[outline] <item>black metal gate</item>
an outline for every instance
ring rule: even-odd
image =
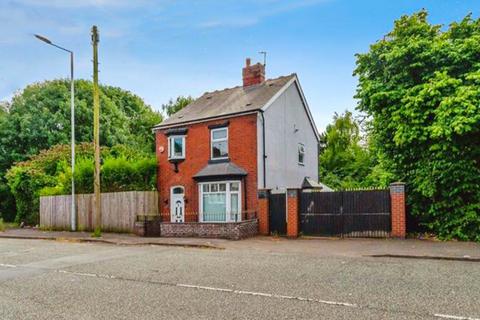
[[[300,198],[300,231],[305,235],[330,236],[355,237],[387,237],[391,231],[390,195],[389,190],[357,190],[355,191],[323,192],[302,192]]]
[[[285,235],[287,230],[286,217],[286,194],[270,194],[269,201],[269,225],[270,233],[272,234]]]

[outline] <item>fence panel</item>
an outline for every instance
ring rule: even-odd
[[[390,204],[390,195],[389,190],[361,190],[357,191],[346,191],[342,192],[342,205],[343,225],[342,236],[347,237],[387,237],[391,229]]]
[[[300,229],[303,234],[308,235],[354,237],[387,237],[391,231],[390,200],[389,190],[357,190],[355,191],[321,192],[302,192],[300,202]]]
[[[338,192],[310,192],[308,193],[301,193],[300,210],[301,215],[300,220],[300,229],[303,234],[308,235],[315,235],[332,236],[341,234],[342,226],[341,208],[338,204],[342,202],[342,194]]]
[[[101,193],[102,221],[102,229],[106,231],[133,232],[135,220],[137,215],[147,215],[158,214],[158,193],[154,191],[130,191],[132,192]],[[71,223],[71,195],[63,195],[61,196],[50,196],[40,197],[40,225],[45,228],[63,230],[69,230]],[[94,199],[93,194],[80,194],[75,196],[76,202],[77,226],[78,230],[93,230],[94,226]]]

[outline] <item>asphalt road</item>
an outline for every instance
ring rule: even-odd
[[[375,258],[340,254],[330,255],[320,250],[292,250],[292,243],[286,251],[276,246],[274,251],[267,246],[253,248],[254,242],[236,242],[224,250],[147,246],[141,247],[31,240],[0,239],[0,319],[264,319],[480,319],[480,262],[471,262]]]

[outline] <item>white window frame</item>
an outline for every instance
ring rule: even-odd
[[[220,128],[211,129],[210,132],[210,136],[211,134],[210,141],[211,159],[213,160],[217,160],[228,159],[229,157],[229,145],[228,140],[229,136],[228,127],[222,127]],[[225,141],[227,146],[227,156],[225,157],[214,157],[213,154],[213,143],[216,142],[222,142]],[[215,139],[213,137],[214,132],[219,131],[223,131],[221,130],[226,130],[226,136],[225,138]]]
[[[226,185],[226,219],[225,221],[205,221],[206,224],[211,222],[216,223],[220,223],[237,222],[242,221],[242,184],[240,180],[226,180],[224,181],[212,181],[200,183],[198,184],[199,196],[199,221],[203,222],[203,188],[204,185],[218,184],[225,183]],[[231,212],[231,194],[238,194],[238,217],[236,221],[232,219]],[[230,183],[238,183],[239,187],[238,191],[230,191]],[[218,193],[217,191],[213,193]]]
[[[305,156],[306,154],[305,149],[305,145],[302,143],[298,143],[298,147],[297,160],[298,164],[304,166],[305,164]],[[300,162],[300,154],[303,154],[303,162]]]
[[[168,159],[185,159],[186,155],[186,140],[184,135],[172,135],[168,137]],[[182,140],[182,154],[181,156],[177,156],[173,154],[174,143],[173,142],[175,138],[181,138]]]

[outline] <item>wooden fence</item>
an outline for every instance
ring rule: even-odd
[[[158,193],[154,191],[133,191],[129,192],[101,193],[102,217],[102,231],[128,232],[132,232],[134,227],[135,220],[137,215],[153,215],[158,214]],[[42,228],[58,230],[70,230],[71,220],[71,195],[63,195],[61,196],[44,196],[40,197],[40,225]],[[94,203],[94,198],[93,194],[80,194],[76,196],[77,230],[81,230],[90,231],[94,229],[94,215],[93,211]]]

